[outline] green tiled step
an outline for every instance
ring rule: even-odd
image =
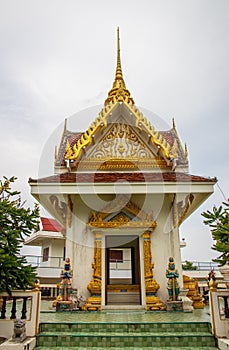
[[[167,332],[188,333],[192,332],[195,333],[210,333],[211,330],[209,322],[204,322],[170,323],[107,323],[98,323],[41,323],[39,328],[40,332],[63,332],[86,333],[90,333],[99,332],[108,333],[112,332],[117,333],[140,333],[145,332],[154,333]]]
[[[218,348],[214,347],[160,347],[160,350],[215,350]],[[124,350],[158,350],[158,346],[157,348],[153,347],[122,347],[121,349]],[[107,350],[112,349],[109,347],[102,347],[104,348],[98,347],[87,347],[86,350]],[[46,347],[46,350],[63,350],[66,348],[64,347]],[[85,350],[85,347],[68,347],[67,350]],[[44,347],[36,347],[36,349],[34,350],[44,350]],[[113,347],[112,350],[120,350],[120,348],[121,347]]]
[[[162,323],[114,323],[110,322],[106,323],[99,323],[95,322],[91,323],[86,322],[74,323],[50,323],[41,323],[39,329],[39,333],[37,337],[37,346],[42,350],[58,349],[84,349],[101,349],[105,350],[109,348],[116,349],[142,349],[147,350],[147,348],[154,349],[164,349],[169,348],[169,350],[176,349],[190,350],[195,349],[207,350],[215,349],[215,341],[210,331],[210,324],[206,322]],[[192,348],[188,347],[192,344]]]
[[[212,336],[208,334],[210,333],[203,333],[205,332],[198,333],[186,332],[182,332],[182,334],[178,334],[177,332],[168,332],[152,333],[148,332],[134,333],[135,332],[123,333],[124,334],[113,332],[92,332],[94,333],[86,332],[82,333],[64,332],[42,332],[41,331],[40,336],[60,336],[58,337],[64,336],[83,337],[81,336],[88,337],[94,337],[98,336],[103,337],[107,337],[111,336],[118,337],[126,337],[124,336],[131,337],[142,337],[140,336],[147,337],[149,336],[154,337],[167,337],[169,336],[174,337],[178,336],[179,337],[188,337],[192,336],[199,337],[205,337]]]
[[[71,333],[67,334],[55,333],[42,333],[37,336],[37,345],[40,346],[50,347],[61,346],[68,348],[69,347],[86,347],[87,349],[90,347],[102,347],[100,348],[109,347],[118,347],[121,349],[124,347],[148,347],[152,346],[157,348],[162,347],[184,347],[190,345],[198,347],[214,347],[215,343],[214,339],[211,334],[184,334],[180,335],[176,333],[158,334],[152,334],[148,333],[142,334],[118,334],[99,333],[77,334]]]

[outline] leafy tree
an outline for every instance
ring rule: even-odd
[[[20,196],[20,192],[11,190],[11,186],[15,181],[17,177],[12,177],[9,179],[3,176],[3,180],[0,180],[0,292],[5,291],[11,294],[12,289],[26,289],[32,287],[36,278],[35,268],[28,264],[25,257],[20,255],[20,249],[24,241],[24,237],[30,235],[32,232],[37,231],[38,227],[39,210],[36,204],[33,210],[24,208]]]
[[[220,266],[222,266],[229,263],[229,199],[227,202],[223,202],[221,206],[218,207],[214,206],[212,212],[208,210],[201,215],[205,217],[204,224],[208,225],[211,229],[212,236],[215,242],[212,248],[213,249],[221,253],[218,258],[213,260],[213,261],[217,262]]]
[[[197,266],[194,266],[192,262],[186,260],[184,265],[183,263],[182,265],[182,269],[185,270],[191,271],[192,270],[197,270]]]

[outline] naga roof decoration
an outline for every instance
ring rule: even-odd
[[[173,129],[166,131],[156,131],[147,119],[143,115],[136,106],[124,103],[123,105],[129,112],[130,117],[133,121],[133,124],[132,128],[140,132],[144,132],[151,146],[155,149],[157,154],[164,159],[167,163],[175,159],[180,160],[181,163],[187,163],[187,156],[185,151],[184,151],[175,129]],[[114,104],[109,104],[103,108],[96,119],[86,131],[82,133],[74,133],[66,130],[63,140],[62,148],[65,147],[64,160],[76,161],[81,159],[82,154],[89,148],[87,147],[94,143],[96,133],[103,133],[111,123],[107,120],[112,118],[112,114],[119,105],[118,102]],[[63,154],[60,149],[58,159]],[[125,128],[130,126],[123,124]],[[61,159],[59,159],[59,164],[60,166]]]
[[[58,166],[66,166],[65,162],[70,162],[74,169],[78,163],[86,152],[88,158],[88,149],[97,142],[99,138],[98,135],[103,135],[105,130],[108,132],[111,123],[115,123],[114,116],[117,112],[121,115],[125,112],[129,121],[125,123],[130,125],[137,131],[139,135],[145,135],[146,144],[149,146],[158,160],[158,167],[161,159],[166,164],[162,167],[173,166],[175,161],[181,164],[188,164],[186,148],[184,151],[175,128],[175,124],[173,121],[173,128],[168,131],[158,131],[154,129],[153,125],[144,117],[142,113],[135,105],[133,100],[130,96],[130,92],[126,88],[122,73],[120,53],[120,47],[119,28],[117,34],[117,63],[114,83],[112,89],[109,91],[108,96],[100,113],[85,132],[78,133],[74,133],[67,130],[65,125],[64,131],[55,164]],[[121,158],[125,157],[127,162],[133,160],[127,154],[123,153]],[[111,154],[109,159],[115,162],[120,157]]]
[[[65,159],[68,160],[74,160],[78,158],[82,151],[89,144],[93,141],[94,134],[96,133],[98,129],[105,129],[107,125],[107,118],[112,111],[115,105],[108,105],[103,108],[95,120],[91,125],[81,136],[78,140],[73,146],[73,147],[70,146],[69,141],[67,141],[66,148]]]

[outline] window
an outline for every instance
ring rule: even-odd
[[[122,264],[123,260],[123,250],[109,250],[109,261],[112,262],[121,262]]]
[[[49,247],[47,247],[43,249],[43,262],[48,261],[49,257]]]

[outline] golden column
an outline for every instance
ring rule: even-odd
[[[154,264],[152,263],[151,244],[151,231],[147,230],[143,235],[144,243],[144,270],[145,282],[146,296],[146,300],[147,310],[153,310],[151,311],[161,310],[165,310],[165,306],[161,301],[156,295],[157,291],[160,287],[160,286],[153,277],[153,272]]]
[[[102,236],[101,232],[95,232],[94,258],[94,262],[92,263],[92,267],[94,271],[93,273],[93,277],[92,279],[87,287],[88,290],[90,291],[91,295],[87,300],[83,308],[85,310],[93,311],[102,309],[101,308],[101,284],[102,280],[101,273],[101,264],[102,242]]]

